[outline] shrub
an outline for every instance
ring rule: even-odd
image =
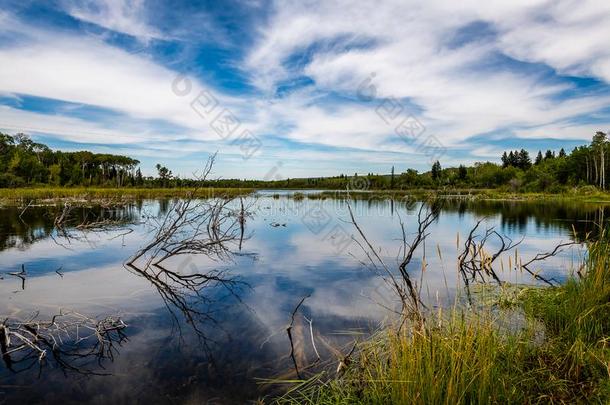
[[[0,174],[0,188],[10,188],[21,187],[25,185],[25,181],[20,177],[14,175],[10,173],[4,173]]]

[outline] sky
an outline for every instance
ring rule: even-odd
[[[125,154],[140,160],[143,173],[152,176],[156,162],[168,166],[174,173],[187,178],[201,169],[209,154],[218,152],[215,177],[273,179],[360,173],[389,173],[393,165],[399,173],[411,167],[425,172],[437,158],[444,167],[498,159],[504,150],[525,148],[534,154],[540,149],[569,149],[588,142],[597,130],[610,130],[610,2],[606,0],[418,1],[403,0],[355,1],[258,1],[60,0],[54,1],[0,0],[0,131],[11,134],[23,132],[55,149]]]

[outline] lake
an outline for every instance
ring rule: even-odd
[[[41,364],[37,353],[21,360],[16,353],[1,366],[0,401],[8,403],[197,403],[242,403],[275,393],[279,388],[266,380],[295,378],[290,345],[286,329],[298,304],[305,298],[295,317],[292,330],[296,359],[303,368],[321,358],[316,368],[336,368],[339,357],[348,353],[355,339],[362,339],[393,318],[397,302],[388,286],[369,264],[361,246],[351,238],[359,239],[344,197],[320,199],[308,195],[291,198],[292,192],[269,190],[243,199],[248,212],[240,240],[229,240],[227,250],[209,255],[184,254],[169,258],[165,270],[142,271],[124,264],[154,237],[154,230],[177,203],[173,200],[147,200],[118,205],[74,207],[69,213],[71,220],[58,228],[57,223],[64,207],[58,206],[0,207],[0,316],[13,321],[49,320],[58,313],[71,319],[120,319],[128,326],[90,351],[91,337],[78,342],[79,350],[46,354]],[[607,207],[573,203],[484,201],[444,201],[425,241],[407,268],[428,307],[450,306],[463,290],[457,267],[457,257],[470,230],[481,220],[480,231],[493,227],[502,236],[521,244],[498,260],[498,273],[504,281],[541,284],[526,272],[511,270],[509,262],[529,260],[539,253],[551,252],[557,244],[596,234],[597,225],[607,218]],[[400,223],[404,223],[407,241],[414,235],[421,202],[356,197],[350,204],[356,221],[385,263],[396,269],[403,238]],[[577,268],[586,252],[579,243],[536,265],[535,271],[546,279],[561,282]],[[70,335],[58,329],[58,347],[70,340]],[[200,284],[193,284],[193,274],[213,275]],[[226,209],[238,211],[241,203],[237,200],[228,203]],[[502,242],[493,236],[488,242],[491,251]],[[88,336],[84,320],[78,337]],[[97,222],[101,226],[83,226]]]

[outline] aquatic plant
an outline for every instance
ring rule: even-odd
[[[584,402],[607,403],[610,399],[610,248],[605,232],[600,232],[601,238],[588,242],[588,256],[583,264],[565,284],[542,287],[510,286],[500,282],[494,288],[501,292],[493,302],[477,301],[476,293],[470,305],[462,306],[458,299],[450,309],[424,310],[413,305],[408,307],[421,315],[415,318],[401,317],[398,322],[387,325],[358,346],[349,363],[335,373],[327,369],[306,379],[297,380],[282,396],[273,400],[278,403],[321,404],[365,404],[492,403],[576,403]],[[492,255],[485,253],[484,243],[495,232],[487,230],[478,241],[473,235],[467,239],[461,261],[469,263],[466,267],[473,280],[486,275],[493,280]],[[555,254],[564,244],[552,251],[535,256],[530,264]],[[500,252],[510,250],[513,241],[504,243],[503,237]],[[503,299],[505,289],[511,289],[511,299]]]

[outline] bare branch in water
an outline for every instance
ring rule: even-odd
[[[470,291],[469,287],[470,283],[478,281],[487,282],[487,277],[490,277],[499,284],[503,284],[493,267],[494,263],[501,255],[514,249],[522,243],[523,239],[517,242],[515,242],[506,236],[500,235],[493,227],[486,229],[482,235],[477,235],[476,233],[483,219],[477,222],[470,232],[464,243],[464,248],[458,257],[458,267],[466,288],[469,300],[471,300]],[[519,265],[515,262],[515,267],[519,266],[520,269],[524,270],[538,281],[541,281],[549,285],[554,285],[553,281],[542,276],[530,268],[535,262],[539,262],[555,256],[563,252],[566,248],[579,244],[579,242],[566,242],[559,244],[550,252],[536,254],[536,256],[527,262]],[[489,253],[485,247],[492,237],[500,243],[498,250],[493,253]]]
[[[55,231],[57,238],[51,234],[50,236],[55,243],[63,247],[68,249],[67,245],[58,241],[61,239],[66,240],[68,245],[73,241],[88,241],[87,233],[109,233],[117,231],[123,231],[121,234],[111,237],[111,240],[117,237],[123,237],[134,231],[128,226],[137,222],[128,216],[116,215],[116,211],[112,211],[125,203],[114,201],[103,201],[99,203],[100,211],[96,218],[88,218],[93,211],[85,211],[81,219],[76,211],[80,206],[70,201],[66,201],[61,211],[56,214],[53,220]]]
[[[219,198],[198,200],[194,198],[198,188],[190,191],[186,198],[177,200],[165,216],[153,229],[154,237],[149,243],[137,252],[128,260],[127,264],[141,269],[160,265],[170,258],[182,255],[203,255],[219,259],[228,259],[232,254],[231,245],[241,246],[244,238],[243,233],[248,207],[244,207],[243,202],[239,210],[231,208],[232,198]],[[207,162],[198,183],[202,183],[210,173],[215,159],[214,154]],[[146,257],[145,264],[137,263],[142,257]]]
[[[416,251],[420,245],[424,242],[428,235],[427,230],[432,223],[438,218],[439,212],[439,207],[436,201],[428,203],[422,203],[418,212],[418,223],[417,230],[411,243],[407,243],[407,235],[405,227],[401,219],[402,239],[403,243],[400,252],[401,256],[399,260],[398,270],[400,277],[397,276],[384,261],[367,237],[364,232],[355,219],[350,203],[348,201],[348,208],[350,215],[351,221],[363,242],[356,240],[357,244],[363,251],[368,259],[374,270],[383,270],[381,275],[386,283],[390,286],[400,299],[402,304],[402,314],[412,316],[421,321],[424,317],[421,313],[422,302],[418,291],[408,272],[408,266],[411,262]]]
[[[471,230],[464,243],[464,248],[458,257],[458,262],[459,270],[467,287],[479,277],[481,282],[486,282],[486,277],[490,277],[499,284],[502,283],[493,266],[495,261],[503,254],[514,249],[522,243],[523,239],[517,242],[515,242],[508,237],[497,232],[494,227],[487,228],[482,235],[477,235],[476,232],[480,226],[484,219],[480,219]],[[495,252],[489,252],[485,249],[486,245],[492,237],[499,242],[500,246]]]
[[[201,270],[191,261],[194,256],[201,255],[216,261],[227,261],[232,259],[244,239],[244,228],[249,206],[242,202],[239,209],[232,207],[233,199],[225,198],[195,199],[198,188],[190,191],[186,198],[174,201],[172,206],[162,218],[150,218],[147,224],[151,227],[153,238],[125,263],[126,268],[149,281],[158,291],[178,327],[180,318],[184,319],[194,330],[207,348],[207,341],[202,326],[205,322],[216,324],[211,308],[215,302],[207,290],[220,286],[239,301],[238,289],[245,284],[233,277],[226,271],[214,269]],[[211,172],[215,158],[214,154],[208,160],[198,179],[201,185]],[[181,261],[175,260],[182,257]]]
[[[572,241],[570,242],[561,243],[555,247],[552,251],[544,253],[539,253],[533,258],[529,261],[520,265],[520,267],[527,271],[531,275],[536,279],[544,282],[550,285],[554,284],[550,281],[553,279],[547,279],[541,276],[529,268],[534,263],[539,261],[543,261],[551,257],[553,257],[559,254],[565,250],[565,248],[571,247],[575,245],[579,245],[579,242]]]
[[[23,209],[20,213],[18,217],[19,218],[21,222],[25,224],[25,223],[22,217],[29,207],[33,204],[33,200],[30,200],[26,206]],[[27,227],[27,224],[26,225]]]
[[[20,272],[9,272],[8,275],[9,275],[20,278],[21,280],[22,285],[22,290],[25,290],[25,283],[27,275],[25,268],[25,265],[22,264]]]
[[[316,361],[317,362],[321,361],[321,358],[316,346],[315,341],[315,339],[313,329],[313,319],[310,319],[304,316],[304,319],[309,323],[309,327],[311,340],[312,346],[317,358]]]
[[[89,375],[104,375],[95,368],[103,368],[103,362],[107,360],[112,361],[117,350],[116,346],[120,344],[127,339],[123,331],[127,326],[119,317],[109,317],[99,320],[90,318],[75,312],[61,312],[46,321],[38,320],[38,313],[33,314],[28,320],[19,320],[5,319],[0,325],[0,352],[4,363],[8,369],[16,373],[28,370],[37,365],[42,369],[44,365],[51,361],[62,369],[65,373],[69,371]]]
[[[436,220],[439,214],[438,207],[431,206],[431,208],[428,208],[424,215],[424,203],[420,207],[418,214],[418,228],[415,237],[411,243],[407,245],[406,241],[404,224],[401,223],[403,238],[403,250],[405,253],[399,267],[402,278],[407,286],[409,293],[412,305],[414,305],[416,313],[420,313],[419,308],[421,301],[420,297],[413,284],[407,271],[407,266],[411,261],[416,250],[421,243],[425,240],[428,235],[426,232],[428,227]]]
[[[294,325],[295,317],[296,314],[306,299],[310,297],[310,295],[306,295],[308,296],[303,297],[294,309],[291,316],[291,321],[289,325],[286,329],[287,334],[290,342],[291,349],[290,356],[293,362],[296,374],[299,379],[301,379],[299,368],[296,359],[295,354],[294,343],[292,333],[292,329]]]

